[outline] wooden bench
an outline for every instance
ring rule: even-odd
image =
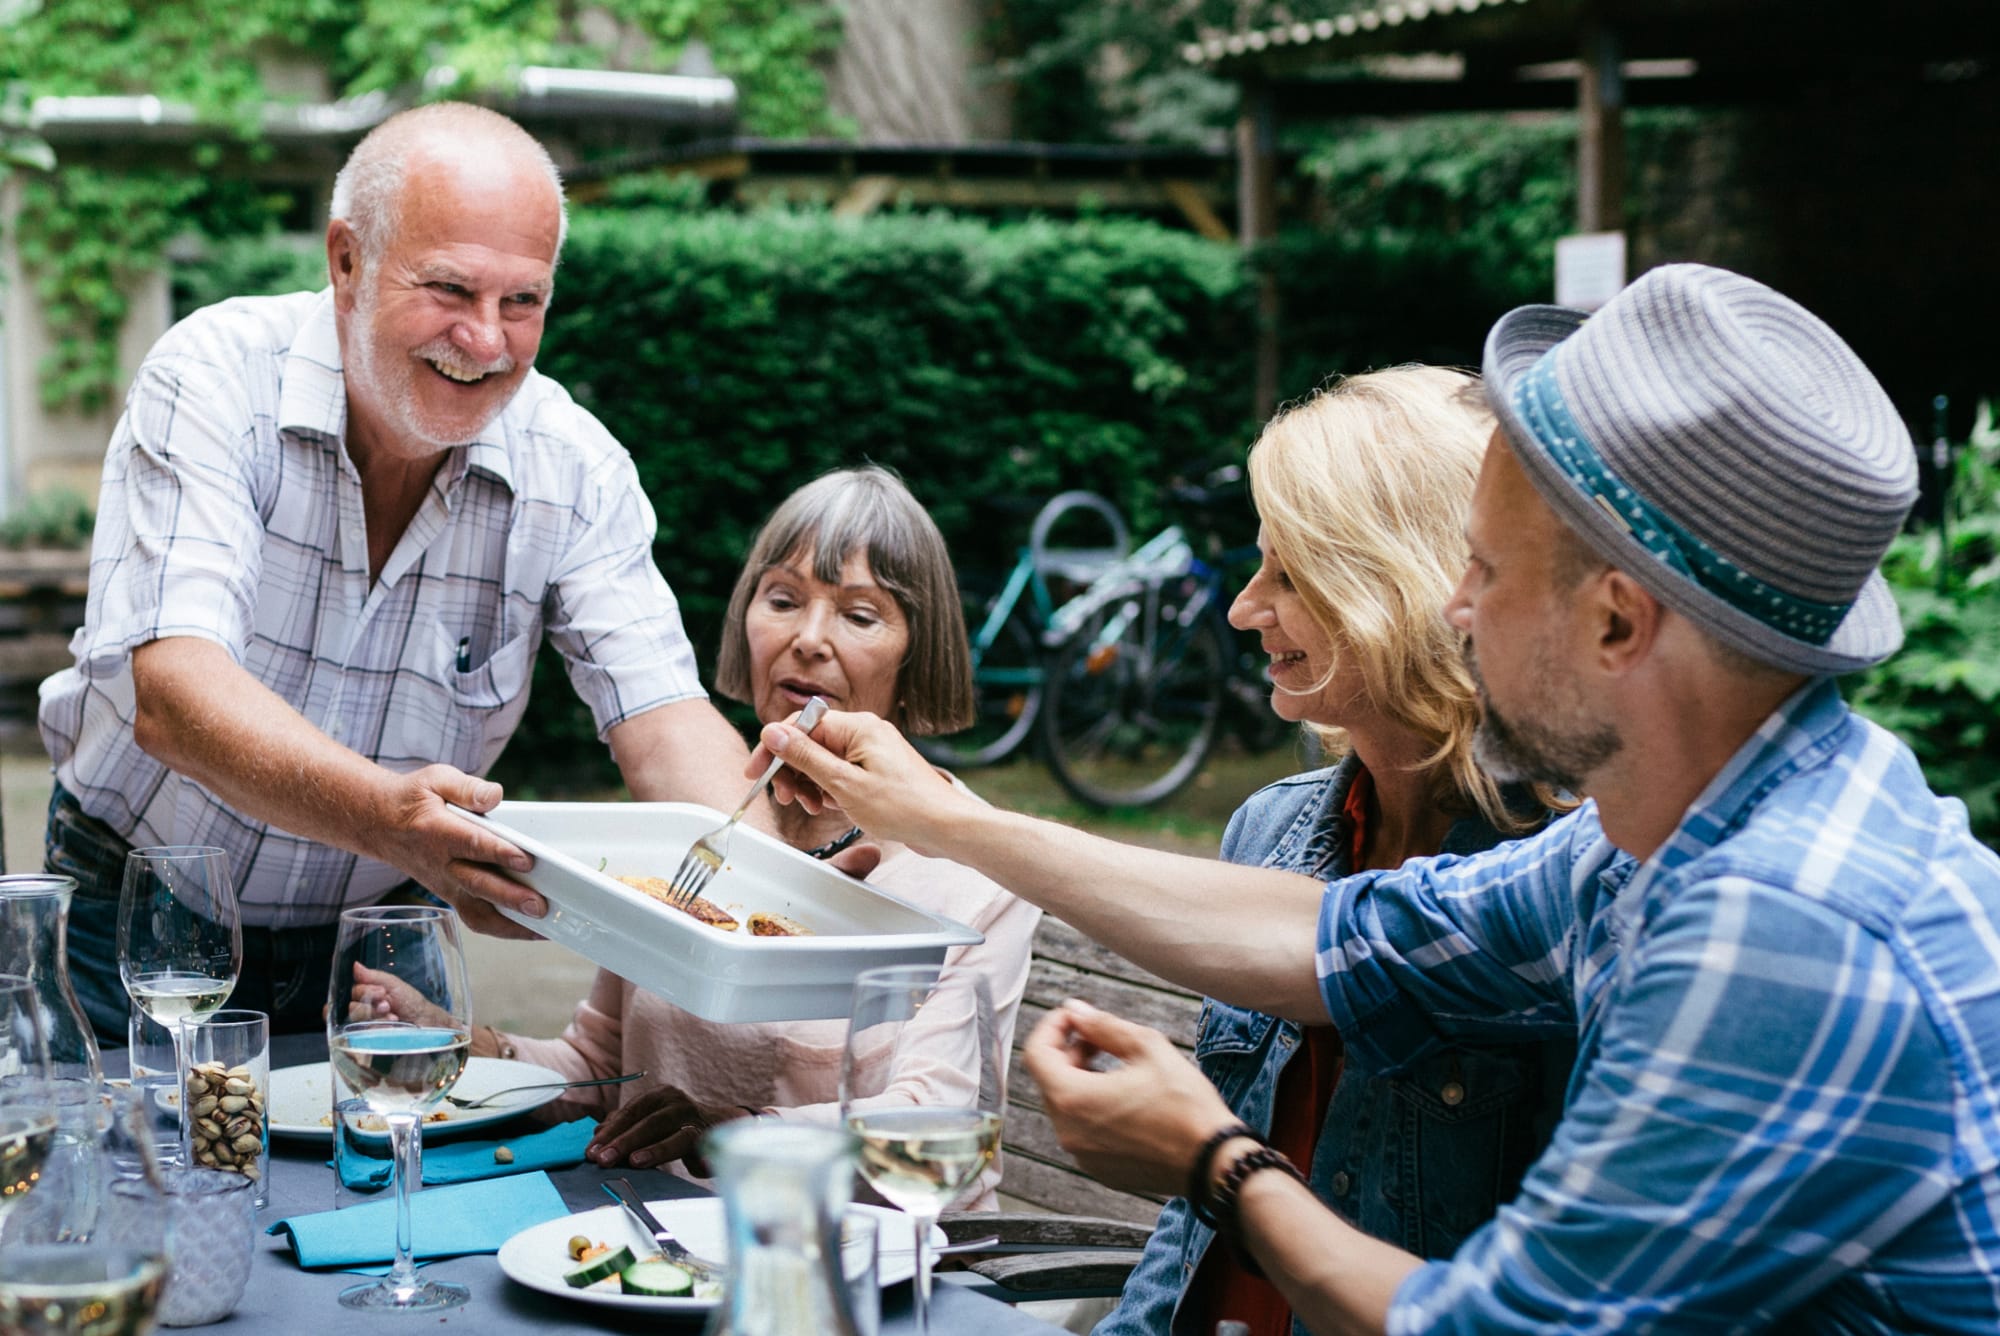
[[[1009,1103],[1002,1139],[1002,1212],[949,1214],[941,1223],[954,1243],[998,1233],[1001,1241],[992,1253],[968,1259],[966,1268],[987,1282],[986,1292],[1011,1300],[1117,1294],[1150,1233],[1165,1199],[1108,1188],[1092,1179],[1062,1150],[1043,1107],[1039,1089],[1020,1061],[1020,1044],[1050,1009],[1075,996],[1120,1016],[1162,1030],[1184,1051],[1192,1051],[1202,999],[1124,960],[1060,920],[1045,915],[1038,929],[1009,1069]]]

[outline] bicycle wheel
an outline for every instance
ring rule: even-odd
[[[1192,627],[1182,627],[1172,618],[1178,601],[1164,595],[1156,617],[1146,614],[1141,594],[1094,612],[1051,657],[1042,708],[1042,737],[1049,766],[1063,787],[1083,803],[1102,808],[1150,806],[1168,797],[1197,773],[1214,745],[1221,712],[1225,662],[1223,643],[1212,617],[1199,616]]]
[[[1011,756],[1033,732],[1044,697],[1044,664],[1037,639],[1019,611],[1007,619],[974,667],[974,723],[957,734],[912,739],[920,753],[934,764],[959,770],[993,765]],[[967,606],[967,623],[977,629],[985,615],[980,609]]]

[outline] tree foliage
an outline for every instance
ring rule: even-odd
[[[42,398],[52,407],[96,408],[119,382],[114,339],[127,314],[131,280],[158,267],[167,241],[190,221],[213,235],[268,230],[290,202],[208,174],[227,143],[262,158],[259,109],[273,97],[262,72],[274,52],[319,63],[338,97],[380,90],[421,97],[476,96],[527,64],[653,69],[671,68],[690,41],[704,41],[720,69],[738,81],[741,122],[752,133],[787,136],[831,130],[819,62],[839,35],[831,5],[793,0],[595,0],[588,6],[532,0],[65,0],[44,4],[16,0],[0,27],[0,80],[19,103],[38,95],[148,94],[192,106],[216,138],[197,146],[186,167],[152,166],[126,171],[62,162],[28,189],[18,232],[22,255],[45,306],[55,345],[40,369]],[[34,161],[33,154],[8,153],[9,160]]]
[[[1958,451],[1944,526],[1898,538],[1883,567],[1898,603],[1906,638],[1902,651],[1853,682],[1850,695],[1857,708],[1898,733],[1918,755],[1933,786],[1965,801],[1974,831],[1986,842],[2000,849],[2000,694],[2000,427],[1991,403],[1982,403],[1971,439]]]

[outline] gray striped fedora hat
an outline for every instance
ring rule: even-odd
[[[1488,395],[1526,472],[1555,513],[1592,547],[1677,612],[1759,662],[1810,675],[1841,673],[1881,662],[1902,644],[1896,606],[1877,567],[1916,497],[1916,467],[1911,437],[1878,382],[1835,332],[1800,306],[1760,283],[1723,270],[1684,263],[1650,270],[1594,315],[1548,306],[1520,307],[1502,318],[1489,333],[1483,358]]]

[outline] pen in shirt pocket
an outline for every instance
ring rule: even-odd
[[[461,637],[457,647],[456,664],[456,672],[465,673],[471,671],[471,636]]]

